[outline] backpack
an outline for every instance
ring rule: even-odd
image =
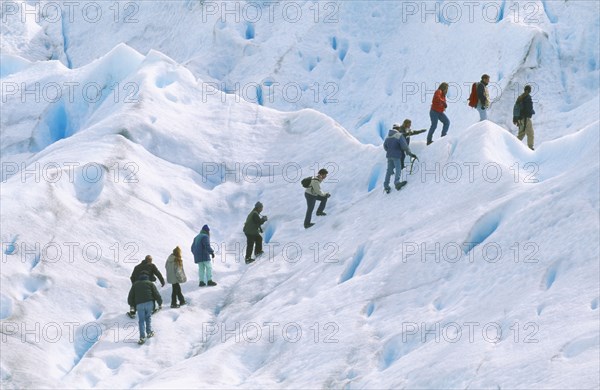
[[[477,83],[474,83],[472,84],[471,93],[468,100],[468,105],[473,108],[476,108],[478,102],[477,87]]]
[[[517,99],[513,107],[513,118],[521,118],[522,102],[519,101],[519,99]]]
[[[307,177],[303,179],[302,178],[301,183],[304,188],[308,188],[311,184],[313,177]]]

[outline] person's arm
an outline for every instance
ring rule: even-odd
[[[163,300],[162,302],[162,298],[156,287],[153,283],[151,283],[152,293],[154,300],[160,305],[158,306],[162,306]]]
[[[130,307],[135,307],[135,297],[134,288],[133,285],[130,289],[127,300]]]
[[[153,274],[158,278],[161,283],[162,287],[163,285],[164,287],[165,283],[164,279],[162,275],[156,266],[157,265],[152,264],[153,268]]]
[[[522,103],[523,111],[524,111],[521,116],[524,118],[531,118],[533,113],[533,106],[531,96],[527,95],[524,99]]]
[[[399,140],[400,146],[403,151],[408,155],[411,157],[416,158],[416,154],[415,156],[411,151],[405,138],[404,137],[400,137]]]

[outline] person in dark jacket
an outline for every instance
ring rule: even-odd
[[[480,121],[487,120],[487,110],[490,106],[489,92],[487,86],[489,84],[490,76],[486,74],[482,74],[481,80],[477,85],[477,94],[478,100],[476,108],[480,115]]]
[[[519,96],[517,100],[518,104],[520,104],[520,116],[518,119],[517,123],[519,130],[517,137],[521,141],[526,135],[528,147],[532,150],[534,150],[534,131],[532,123],[532,117],[535,113],[533,106],[531,95],[531,86],[527,84],[524,88],[524,93]]]
[[[387,164],[387,169],[384,181],[384,190],[387,194],[391,191],[390,184],[391,175],[395,172],[394,182],[396,190],[399,190],[406,182],[400,182],[401,170],[404,168],[403,161],[405,154],[413,158],[417,158],[415,154],[412,153],[408,145],[407,139],[403,133],[397,130],[400,126],[395,125],[393,129],[389,131],[388,135],[383,144],[383,147],[386,152]],[[404,129],[410,129],[411,121],[407,119],[403,122]]]
[[[167,281],[168,283],[172,284],[171,304],[171,308],[178,308],[182,305],[185,305],[185,299],[181,291],[180,283],[185,283],[187,280],[184,270],[181,249],[178,245],[173,251],[173,252],[168,258],[165,264]],[[179,304],[177,304],[177,299],[179,300]]]
[[[132,284],[136,282],[141,274],[144,273],[148,275],[150,281],[154,283],[157,279],[161,282],[161,287],[164,287],[165,281],[162,275],[156,266],[152,261],[152,257],[149,255],[147,255],[144,260],[135,266],[130,278]],[[129,314],[132,319],[136,312],[135,306],[130,306],[130,310]]]
[[[201,230],[201,231],[195,238],[191,247],[191,250],[194,256],[195,263],[198,264],[199,274],[199,287],[210,286],[216,286],[217,284],[212,279],[212,266],[210,257],[214,258],[215,254],[210,244],[210,229],[208,225],[204,225]]]
[[[310,185],[305,191],[305,197],[307,204],[307,210],[305,216],[304,225],[305,229],[312,227],[314,225],[311,221],[314,208],[317,200],[321,202],[320,203],[316,213],[317,216],[324,216],[328,215],[324,211],[326,206],[327,200],[331,195],[329,192],[323,192],[320,187],[321,182],[328,176],[328,172],[325,168],[318,170],[318,175],[312,178]]]
[[[252,211],[248,215],[243,228],[243,231],[247,239],[247,244],[245,258],[245,263],[248,264],[256,260],[251,258],[253,250],[256,258],[264,253],[262,246],[263,241],[260,233],[262,233],[262,225],[268,220],[268,216],[261,216],[260,214],[263,210],[263,204],[259,201],[257,201]]]
[[[149,280],[149,275],[145,272],[141,272],[138,280],[133,284],[128,295],[128,302],[130,306],[135,306],[137,310],[140,336],[138,343],[142,345],[145,341],[147,335],[148,338],[155,336],[151,326],[151,317],[153,310],[155,300],[159,305],[159,310],[162,305],[162,299],[154,283]]]
[[[441,121],[443,125],[441,136],[444,137],[447,133],[449,128],[450,122],[448,118],[444,112],[447,109],[446,96],[448,89],[448,83],[443,82],[435,92],[432,101],[430,112],[431,126],[429,129],[427,137],[427,145],[429,145],[433,142],[432,138],[435,131],[437,127],[438,121]]]

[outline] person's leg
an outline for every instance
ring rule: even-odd
[[[526,119],[519,119],[518,122],[518,131],[517,138],[522,141],[525,136],[525,125]]]
[[[255,256],[263,253],[263,240],[261,235],[259,234],[254,237],[255,241]]]
[[[327,201],[327,197],[322,196],[318,196],[317,199],[318,200],[320,201],[320,204],[317,210],[317,215],[325,213],[324,212],[324,210],[326,206]]]
[[[207,281],[212,281],[212,264],[210,260],[205,262],[204,261],[205,265],[206,273],[207,277]]]
[[[151,302],[145,302],[136,305],[137,312],[138,316],[138,322],[140,337],[143,340],[146,336],[146,316],[151,315],[152,307]],[[148,313],[145,312],[148,311]]]
[[[534,131],[531,118],[526,118],[525,131],[525,133],[527,137],[527,143],[529,148],[533,150],[534,148]]]
[[[151,334],[152,330],[151,324],[151,320],[154,303],[155,302],[151,301],[145,303],[146,307],[146,314],[145,318],[146,328],[147,335]]]
[[[245,257],[246,260],[251,258],[252,252],[254,248],[254,237],[250,235],[246,234],[247,241],[247,245]]]
[[[393,162],[395,166],[395,171],[394,184],[397,185],[401,180],[400,181],[401,177],[402,164],[400,159],[393,159]]]
[[[203,263],[202,261],[198,263],[199,273],[199,282],[201,283],[205,283],[205,270],[204,261]]]
[[[180,306],[181,305],[185,304],[185,300],[181,290],[181,285],[178,283],[177,283],[173,285],[175,290],[176,297],[178,298],[179,302]]]
[[[313,212],[316,201],[315,197],[305,192],[305,196],[307,203],[307,209],[304,222],[304,225],[307,226],[311,223],[312,212]]]
[[[388,158],[387,161],[387,169],[384,181],[384,189],[387,190],[390,188],[389,185],[391,176],[394,170],[394,164],[392,160]]]
[[[487,109],[483,109],[480,102],[477,105],[477,109],[479,113],[480,117],[480,121],[486,120],[487,118]]]
[[[430,110],[429,116],[430,114],[431,125],[428,132],[427,137],[427,142],[428,144],[432,142],[432,138],[435,131],[437,127],[438,121],[438,116],[436,111],[432,110]]]
[[[175,306],[177,303],[176,285],[178,286],[178,284],[173,284],[172,285],[171,303],[171,306]]]
[[[442,133],[441,135],[442,137],[446,136],[447,133],[449,128],[450,122],[448,118],[445,113],[439,113],[438,116],[443,125]]]

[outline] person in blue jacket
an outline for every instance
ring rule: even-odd
[[[208,225],[204,225],[200,233],[195,238],[191,247],[191,250],[194,256],[194,262],[198,264],[199,274],[199,287],[210,286],[216,286],[217,284],[212,279],[212,266],[210,257],[214,258],[214,252],[210,244],[210,230]]]
[[[384,192],[389,193],[391,189],[389,184],[390,184],[391,175],[395,172],[394,182],[396,190],[398,190],[407,182],[401,182],[400,177],[401,171],[404,167],[403,162],[405,154],[416,159],[416,155],[412,153],[408,145],[407,139],[403,133],[398,130],[402,127],[395,124],[393,129],[389,131],[388,135],[383,144],[384,150],[386,151],[387,165],[387,169],[384,184]],[[403,123],[404,128],[410,129],[411,121],[406,119]]]

